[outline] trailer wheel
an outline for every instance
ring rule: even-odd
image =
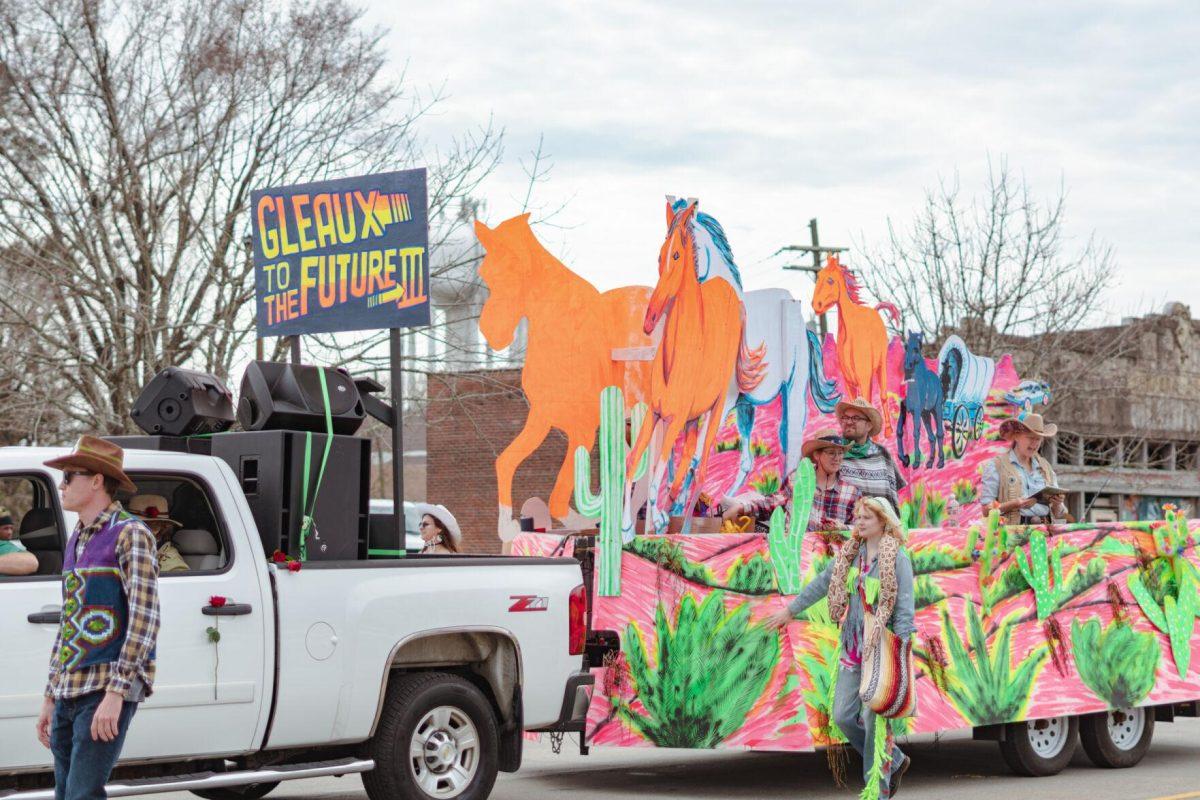
[[[965,451],[970,441],[971,432],[973,429],[969,422],[968,413],[964,406],[958,404],[952,417],[951,428],[951,447],[955,458],[961,458]]]
[[[1004,759],[1012,771],[1019,775],[1034,777],[1050,776],[1061,772],[1071,760],[1077,743],[1079,723],[1077,717],[1057,717],[1009,724],[1005,726],[1004,738],[999,744]]]
[[[363,774],[363,783],[370,800],[485,800],[491,792],[498,770],[498,740],[497,723],[490,703],[478,688],[460,676],[439,672],[423,672],[395,677],[390,683],[376,734],[369,743],[368,752],[376,763],[375,769]]]
[[[1120,709],[1083,716],[1080,721],[1080,739],[1087,756],[1096,766],[1106,768],[1126,768],[1134,766],[1143,758],[1152,741],[1155,720],[1152,708],[1141,707],[1130,709]]]

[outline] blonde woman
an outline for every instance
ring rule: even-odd
[[[913,572],[909,555],[903,550],[904,530],[889,500],[878,497],[864,497],[855,505],[853,532],[829,566],[783,609],[769,616],[766,621],[773,628],[782,629],[795,617],[825,596],[828,600],[830,615],[841,627],[841,652],[833,710],[834,721],[853,747],[863,756],[865,781],[872,765],[875,714],[864,710],[859,694],[864,650],[877,644],[879,634],[869,637],[864,634],[864,575],[879,581],[878,595],[872,609],[878,619],[889,627],[896,636],[906,639],[915,631],[914,617]],[[879,798],[893,798],[911,761],[898,747],[893,747],[884,784],[880,788]],[[854,586],[848,586],[852,566],[857,568]]]

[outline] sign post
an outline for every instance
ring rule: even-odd
[[[403,504],[403,405],[401,327],[427,326],[430,321],[429,289],[427,183],[424,168],[259,190],[252,192],[252,250],[256,279],[257,336],[290,337],[291,361],[299,364],[301,334],[389,329],[392,407],[391,411],[394,512],[399,554],[404,554],[405,530]]]

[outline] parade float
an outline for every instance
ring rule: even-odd
[[[934,354],[918,333],[888,336],[884,314],[902,331],[898,310],[887,302],[869,305],[854,270],[831,256],[816,278],[811,311],[837,310],[837,331],[822,339],[807,324],[805,306],[784,289],[744,291],[725,231],[693,201],[669,199],[656,285],[600,292],[565,267],[537,241],[524,216],[476,229],[486,255],[479,272],[491,292],[479,324],[491,347],[506,347],[519,320],[528,320],[528,351],[521,382],[531,406],[525,428],[496,461],[499,531],[508,551],[522,556],[585,552],[593,562],[590,629],[615,632],[620,647],[600,662],[584,739],[586,745],[805,751],[834,744],[842,737],[829,718],[836,672],[837,630],[822,600],[779,633],[762,624],[830,561],[847,532],[806,531],[813,488],[811,465],[799,457],[805,433],[836,424],[831,412],[839,398],[865,397],[882,412],[884,425],[876,440],[895,454],[907,483],[899,498],[915,575],[917,714],[902,725],[911,734],[965,730],[999,741],[1009,766],[1026,774],[1051,774],[1069,761],[1077,732],[1093,762],[1110,767],[1136,764],[1151,740],[1154,723],[1196,713],[1200,689],[1195,620],[1200,611],[1195,543],[1198,525],[1171,510],[1163,521],[1008,527],[980,504],[980,470],[1007,447],[997,429],[1049,402],[1050,388],[1033,376],[1019,376],[1010,356],[972,353],[960,337],[947,336]],[[565,530],[520,533],[511,498],[512,474],[552,427],[566,434],[570,446],[549,500],[549,513],[569,527],[596,527],[582,537]],[[705,502],[748,492],[769,495],[790,487],[790,514],[776,510],[768,532],[716,532]]]

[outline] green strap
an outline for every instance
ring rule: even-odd
[[[326,441],[323,455],[311,497],[309,491],[312,438],[312,432],[306,432],[305,448],[302,479],[302,495],[305,505],[300,537],[299,556],[301,561],[307,561],[307,540],[313,526],[313,514],[332,444],[333,434],[332,417],[324,369],[317,369],[322,395],[326,425]]]

